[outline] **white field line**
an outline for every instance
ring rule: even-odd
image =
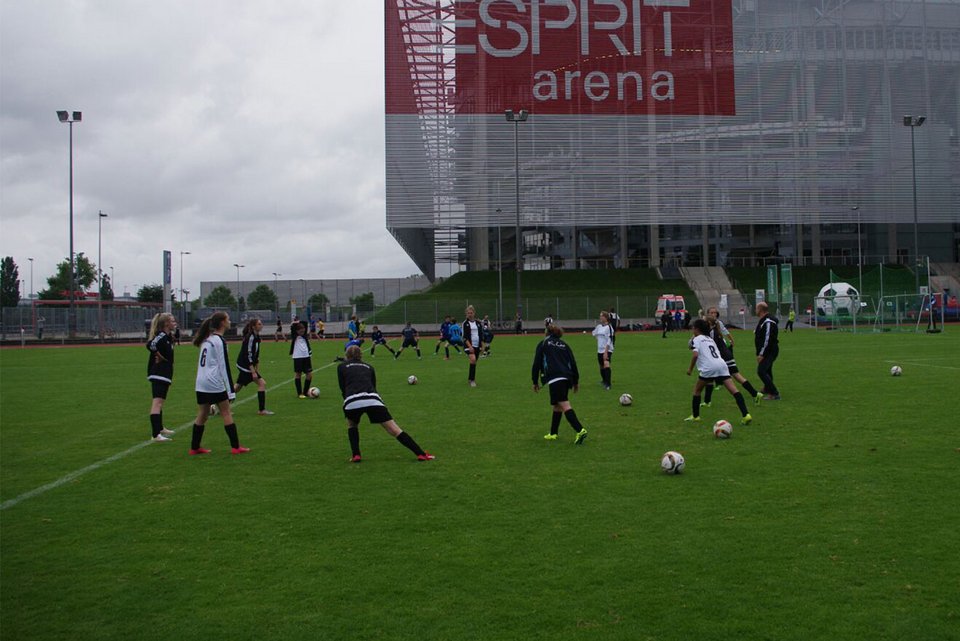
[[[0,504],[0,511],[13,507],[23,501],[35,497],[62,486],[78,478],[96,470],[106,465],[126,457],[154,443],[150,440],[139,443],[123,451],[68,474],[52,482],[36,488]],[[275,390],[288,384],[295,379],[291,378],[283,382],[268,388],[268,392]],[[235,402],[234,406],[242,405],[253,400],[256,396],[250,396]],[[176,433],[193,425],[193,421],[189,421],[172,431]],[[330,363],[313,371],[321,370],[331,367],[334,363]]]
[[[902,365],[908,365],[922,367],[928,367],[960,371],[960,367],[953,366],[939,365],[914,361],[908,361],[886,360],[887,363]]]

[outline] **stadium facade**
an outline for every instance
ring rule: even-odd
[[[503,0],[386,0],[386,226],[430,279],[444,262],[459,269],[513,268],[516,227],[520,227],[523,269],[652,266],[673,262],[695,265],[742,264],[777,256],[802,264],[849,262],[913,262],[916,232],[921,256],[950,263],[960,260],[960,0]],[[505,119],[505,110],[530,113],[525,121]],[[904,115],[925,117],[922,126],[905,126]]]

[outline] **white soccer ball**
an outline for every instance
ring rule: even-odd
[[[732,434],[733,427],[730,422],[720,419],[713,426],[713,432],[716,438],[721,439],[728,439]]]
[[[412,385],[416,385],[418,382],[418,378],[414,375],[410,375],[407,380],[408,384]]]
[[[319,397],[320,396],[320,392],[319,388],[315,387],[310,387],[308,391],[308,396],[311,398],[315,399]]]
[[[890,372],[892,376],[900,376],[902,373],[902,369],[899,365],[894,365],[893,367],[892,365]]]
[[[633,401],[632,397],[629,393],[625,393],[620,396],[619,401],[622,406],[627,406],[632,405]]]
[[[212,415],[216,415],[219,413],[219,409],[217,404],[211,404],[209,408],[209,414]]]
[[[668,451],[663,456],[661,460],[661,469],[667,474],[678,474],[682,472],[685,467],[685,459],[679,452],[673,451]]]

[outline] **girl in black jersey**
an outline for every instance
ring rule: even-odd
[[[574,443],[579,446],[586,438],[587,432],[580,422],[568,399],[570,387],[576,393],[579,388],[579,374],[576,362],[572,351],[562,339],[563,331],[558,325],[552,324],[547,329],[547,337],[540,342],[536,349],[532,370],[533,388],[534,392],[539,392],[541,385],[549,386],[551,403],[553,410],[550,432],[543,437],[548,441],[557,439],[561,417],[565,416],[576,434]]]
[[[169,388],[172,383],[174,356],[172,333],[177,329],[177,323],[174,316],[168,313],[158,313],[152,319],[146,347],[150,353],[148,363],[148,379],[151,383],[152,389],[152,401],[150,415],[152,438],[154,442],[169,442],[174,432],[163,426],[162,410]]]
[[[293,360],[295,376],[295,385],[298,397],[302,399],[307,398],[306,393],[310,388],[312,380],[312,364],[311,357],[312,351],[310,347],[306,323],[302,321],[291,325],[291,335],[290,354]],[[301,375],[305,375],[304,383],[301,382]]]
[[[235,397],[230,371],[227,347],[223,334],[230,328],[230,317],[224,312],[216,312],[211,316],[204,320],[193,340],[193,344],[200,348],[195,389],[198,408],[198,412],[193,428],[190,455],[205,455],[211,452],[201,446],[206,421],[211,412],[211,405],[216,405],[224,422],[224,428],[230,442],[232,454],[245,454],[251,450],[240,445],[236,425],[233,419],[230,403]]]
[[[362,459],[359,444],[359,422],[363,415],[367,415],[371,423],[379,423],[387,432],[415,454],[418,461],[434,460],[434,456],[426,452],[405,432],[401,429],[393,419],[376,390],[376,375],[373,367],[362,361],[362,349],[358,346],[352,345],[345,351],[345,361],[338,366],[337,373],[339,386],[344,399],[343,410],[347,423],[348,438],[352,452],[351,462],[360,463]]]
[[[266,383],[259,370],[259,357],[261,340],[260,333],[263,327],[261,319],[253,319],[247,322],[243,330],[243,341],[240,353],[237,359],[238,377],[233,391],[238,392],[245,386],[256,381],[258,388],[257,394],[259,407],[258,414],[267,416],[275,413],[266,409],[265,404]]]
[[[469,355],[469,364],[468,383],[470,387],[476,387],[475,374],[476,376],[476,365],[483,348],[482,327],[480,322],[475,319],[475,308],[471,305],[466,308],[466,318],[462,326],[464,343],[466,347],[465,351]]]

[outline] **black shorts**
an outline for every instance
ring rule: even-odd
[[[312,362],[310,357],[305,357],[303,358],[293,358],[294,370],[295,373],[312,373]]]
[[[170,384],[164,381],[159,381],[151,378],[152,394],[152,398],[166,399]]]
[[[555,405],[562,402],[568,401],[569,390],[572,386],[568,379],[560,379],[549,384],[550,400],[551,405]]]
[[[371,423],[383,423],[392,420],[392,416],[385,406],[379,405],[377,406],[371,406],[353,409],[344,409],[344,416],[353,424],[359,424],[360,420],[365,413],[367,415]]]
[[[737,365],[735,360],[731,359],[731,360],[726,361],[730,375],[739,373],[739,369]]]
[[[603,367],[604,363],[604,353],[597,353],[597,361],[601,368]],[[612,364],[613,353],[612,351],[607,354],[607,360]]]
[[[413,347],[417,347],[418,345],[418,340],[416,339],[404,339],[403,343],[401,348]]]
[[[710,377],[699,376],[699,380],[712,384],[719,386],[723,384],[725,381],[730,379],[730,376],[726,376]]]
[[[218,404],[221,402],[228,400],[228,395],[226,391],[213,393],[196,391],[197,405],[203,405]]]
[[[379,339],[374,341],[374,345],[387,345],[387,343],[386,339]]]
[[[245,386],[251,384],[255,380],[253,377],[252,372],[240,370],[237,377],[237,384],[241,386]]]

